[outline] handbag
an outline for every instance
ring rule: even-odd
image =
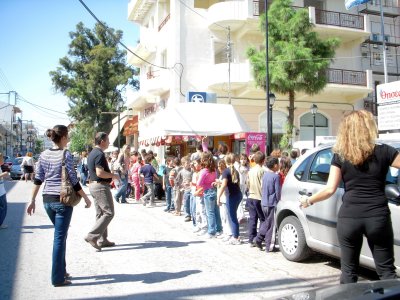
[[[61,185],[60,198],[60,202],[67,206],[76,206],[80,201],[82,197],[75,191],[70,181],[65,162],[66,148],[63,152],[62,166],[61,175]]]

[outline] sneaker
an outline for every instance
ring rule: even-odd
[[[198,227],[194,227],[192,231],[194,232],[192,233],[196,233],[200,231],[201,229]]]
[[[164,209],[164,212],[169,212],[170,210],[171,209],[168,208]]]
[[[223,232],[221,231],[217,231],[215,235],[218,237],[223,235]]]
[[[191,221],[191,217],[190,216],[186,216],[184,220],[186,222],[190,222]]]
[[[8,227],[9,226],[5,224],[1,224],[3,225],[0,225],[0,229],[7,229]]]
[[[208,234],[207,233],[207,238],[210,239],[216,238],[216,235]]]
[[[147,205],[147,208],[153,208],[157,206],[153,203],[151,203]]]
[[[228,244],[233,245],[238,245],[242,244],[241,240],[239,238],[235,239],[237,238],[231,238],[228,243]]]
[[[206,230],[200,230],[197,234],[198,236],[202,236],[208,233],[207,232]]]
[[[222,240],[224,242],[230,242],[228,241],[232,238],[231,237],[230,235],[226,235]]]

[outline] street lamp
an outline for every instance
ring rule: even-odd
[[[318,111],[318,106],[316,104],[312,104],[310,108],[311,113],[313,116],[313,143],[314,149],[316,146],[316,115]]]
[[[266,38],[265,43],[265,49],[266,53],[265,57],[266,69],[266,79],[265,77],[266,86],[265,91],[266,89],[267,119],[267,147],[266,151],[268,156],[271,153],[272,149],[272,107],[273,103],[275,100],[275,95],[273,100],[272,98],[271,100],[272,93],[270,93],[269,86],[269,68],[268,45],[268,0],[264,0],[265,12],[265,34]],[[272,106],[271,104],[272,101]]]
[[[272,109],[276,99],[276,97],[274,93],[269,93],[268,97],[269,101],[267,101],[267,103],[269,102],[267,109],[267,125],[268,123],[267,132],[267,142],[268,140],[267,147],[267,154],[269,155],[272,151]]]

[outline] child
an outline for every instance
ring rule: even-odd
[[[220,211],[223,230],[224,235],[223,236],[223,242],[227,242],[231,239],[232,235],[232,229],[229,220],[227,205],[227,199],[229,196],[228,188],[227,190],[224,185],[222,188],[223,173],[227,167],[225,161],[226,160],[222,160],[218,161],[218,169],[220,176],[215,182],[215,186],[217,187],[217,195],[221,195],[217,200],[217,205],[221,206],[220,207]],[[220,191],[223,187],[224,191]]]
[[[242,193],[243,197],[239,205],[237,213],[238,218],[240,223],[245,219],[245,215],[244,208],[247,197],[248,191],[248,177],[250,167],[249,166],[249,160],[246,154],[242,153],[240,156],[240,162],[238,170],[239,174],[240,182],[240,189]]]
[[[281,192],[280,177],[277,173],[279,170],[279,162],[278,158],[274,157],[268,157],[266,163],[267,171],[264,173],[262,181],[262,198],[261,202],[262,206],[262,210],[264,215],[264,221],[260,225],[259,233],[255,239],[256,244],[260,244],[264,238],[265,241],[266,251],[267,252],[273,251],[274,243],[271,243],[274,231],[274,221],[276,206],[280,199]]]
[[[182,169],[181,162],[180,158],[176,157],[174,160],[174,169],[170,171],[169,179],[170,183],[170,184],[173,188],[174,195],[175,211],[174,215],[176,216],[180,216],[181,214],[181,209],[183,193],[180,188],[182,182],[180,182],[176,179],[180,179],[182,178],[177,178],[179,173]]]
[[[167,157],[166,160],[166,166],[164,170],[163,171],[163,188],[165,192],[166,202],[166,208],[163,210],[166,212],[171,212],[175,210],[174,201],[171,200],[175,199],[173,197],[173,188],[170,183],[169,178],[171,170],[174,168],[174,161],[173,157]]]
[[[197,186],[199,175],[201,168],[201,163],[200,158],[193,161],[193,165],[192,188],[192,192],[194,197],[193,202],[192,214],[194,214],[193,218],[196,220],[193,223],[195,227],[193,231],[195,232],[199,232],[200,235],[207,233],[207,219],[203,196],[203,192],[201,188]]]
[[[183,190],[183,196],[185,216],[184,222],[190,222],[191,220],[190,206],[191,190],[191,185],[192,175],[193,173],[190,166],[190,161],[189,156],[187,156],[182,158],[181,162],[182,162],[183,167],[177,176],[176,181],[181,182],[182,182],[181,187],[182,192]]]
[[[215,161],[211,152],[203,152],[201,159],[202,170],[201,170],[197,184],[199,188],[201,188],[204,194],[204,201],[207,213],[208,225],[208,238],[214,238],[222,234],[222,229],[223,231],[221,220],[219,206],[217,206],[217,197],[216,188],[211,185],[215,182],[216,176],[216,168]]]
[[[4,178],[9,176],[9,172],[2,172],[1,167],[0,170],[0,229],[5,229],[9,227],[3,223],[5,218],[7,214],[7,204],[6,191],[4,185]],[[4,164],[4,158],[2,153],[0,153],[0,166]]]
[[[265,157],[264,153],[257,151],[253,156],[255,166],[250,169],[249,174],[249,193],[247,203],[248,204],[249,216],[248,228],[249,232],[249,243],[252,248],[256,246],[261,249],[262,249],[261,243],[255,243],[255,239],[257,235],[257,225],[259,218],[262,223],[264,220],[264,216],[261,205],[262,193],[261,189],[263,176],[265,172],[263,168]]]
[[[135,195],[135,199],[138,203],[140,200],[140,178],[141,160],[142,160],[140,155],[135,151],[133,156],[134,156],[136,160],[133,163],[130,169],[130,176]]]
[[[148,156],[147,154],[145,161],[145,165],[140,169],[140,173],[143,178],[144,183],[147,189],[147,192],[142,198],[143,205],[146,206],[147,203],[149,207],[153,207],[155,206],[154,199],[154,180],[158,180],[158,176],[155,169],[154,168],[151,164],[153,157],[150,153]],[[148,203],[148,200],[150,200],[150,203]]]
[[[229,222],[231,228],[232,238],[228,240],[230,245],[240,245],[241,241],[239,237],[240,232],[239,229],[239,224],[237,214],[238,207],[243,197],[240,188],[239,173],[234,167],[234,161],[235,161],[233,153],[228,153],[224,158],[226,165],[226,167],[221,174],[221,189],[218,194],[217,201],[220,202],[220,199],[223,193],[227,188],[228,194],[226,204],[227,214]]]

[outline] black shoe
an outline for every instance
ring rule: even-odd
[[[52,285],[55,287],[60,287],[70,285],[73,283],[69,280],[65,279],[63,282],[56,284]]]
[[[253,241],[254,247],[257,247],[261,252],[263,249],[262,242],[258,242],[255,238]]]

